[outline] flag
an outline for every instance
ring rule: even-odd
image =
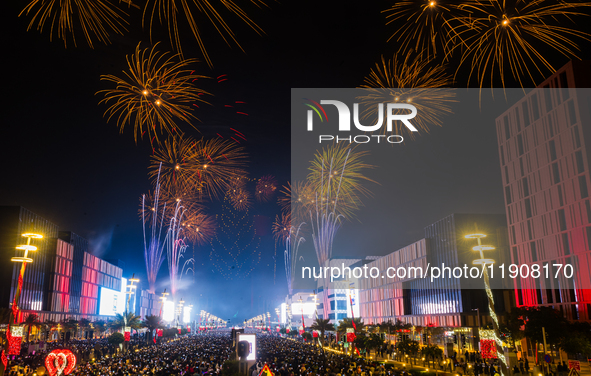
[[[353,303],[351,295],[349,295],[351,306],[352,322],[353,327],[355,331],[357,330],[356,325],[354,321],[355,317],[354,318]]]
[[[267,364],[264,365],[266,366],[264,366],[259,374],[259,376],[273,376],[273,374],[270,370]]]

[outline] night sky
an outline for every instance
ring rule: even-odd
[[[108,123],[103,116],[106,106],[98,106],[100,97],[96,92],[110,86],[99,80],[101,74],[119,75],[126,65],[124,55],[132,53],[140,39],[144,48],[149,45],[148,33],[141,28],[141,10],[129,9],[130,31],[123,36],[113,36],[110,45],[95,44],[95,49],[89,49],[78,29],[78,48],[69,43],[67,50],[60,39],[49,40],[49,32],[26,31],[29,17],[17,17],[26,2],[3,2],[2,16],[3,74],[3,107],[0,155],[2,162],[0,205],[21,205],[57,224],[61,230],[75,232],[89,240],[92,253],[106,259],[119,259],[125,263],[124,277],[134,273],[146,282],[141,223],[138,216],[139,198],[151,188],[147,173],[151,148],[146,140],[135,143],[132,130],[127,128],[121,133],[114,122]],[[232,18],[232,26],[246,53],[235,46],[229,47],[207,26],[205,38],[214,67],[210,69],[204,62],[194,65],[197,72],[214,78],[226,73],[228,80],[220,83],[213,79],[203,84],[215,97],[196,114],[202,121],[182,129],[194,137],[212,137],[215,133],[230,134],[230,126],[246,134],[250,177],[273,174],[283,186],[290,178],[290,88],[295,87],[358,87],[382,54],[391,55],[397,47],[386,41],[394,26],[386,26],[382,11],[389,2],[293,1],[271,2],[266,10],[245,5],[252,17],[267,33],[261,37]],[[424,227],[453,212],[504,212],[495,130],[492,117],[490,123],[468,124],[451,124],[401,149],[384,168],[399,166],[393,173],[400,174],[400,186],[393,200],[398,200],[397,220],[383,226],[392,232],[394,250],[422,237]],[[255,204],[250,213],[257,216],[263,258],[256,272],[242,281],[226,281],[209,265],[209,246],[197,248],[196,285],[185,298],[216,315],[241,320],[266,311],[287,293],[282,254],[274,260],[274,243],[269,226],[280,209],[275,203]],[[186,57],[201,57],[189,30],[181,29]],[[224,108],[222,104],[245,100],[244,117]],[[162,49],[169,49],[168,33],[162,28],[153,35],[153,42],[161,41]],[[160,271],[160,291],[167,285],[168,275],[166,261]],[[568,61],[558,56],[553,62],[559,66]],[[438,185],[440,189],[427,191],[424,184]],[[414,160],[418,168],[403,161],[403,156]],[[219,213],[219,204],[210,206],[210,213]],[[376,195],[386,194],[379,186],[374,188]],[[375,250],[384,255],[389,250]]]

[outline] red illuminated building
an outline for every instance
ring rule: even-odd
[[[550,278],[516,278],[514,282],[516,306],[549,306],[561,311],[565,317],[571,320],[591,320],[591,207],[589,193],[591,186],[589,170],[591,163],[591,120],[589,110],[591,99],[589,88],[591,81],[591,62],[571,61],[496,119],[496,124],[512,264],[545,267],[551,272]],[[555,279],[558,267],[553,264],[573,265],[573,278],[566,278],[562,272]]]

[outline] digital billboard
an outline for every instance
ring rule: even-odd
[[[119,291],[117,291],[103,287],[101,287],[100,292],[99,311],[99,315],[106,315],[113,316],[118,313],[123,314],[125,309],[125,294],[123,294]]]
[[[119,291],[114,290],[103,287],[102,286],[100,290],[99,311],[99,315],[106,315],[113,316],[118,313],[123,314],[125,310],[126,300],[127,279],[122,277],[121,284],[121,290]]]

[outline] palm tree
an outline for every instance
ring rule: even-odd
[[[91,322],[90,320],[83,318],[79,320],[79,327],[82,331],[84,333],[90,328]]]
[[[134,313],[125,311],[123,314],[117,314],[114,320],[109,323],[109,327],[113,330],[118,331],[126,326],[130,327],[134,329],[139,329],[142,325],[140,316],[136,316]]]
[[[46,334],[45,337],[45,341],[48,341],[50,337],[52,331],[56,329],[58,324],[58,323],[52,320],[47,320],[42,324],[43,326],[43,330],[44,330]]]
[[[330,319],[323,319],[317,318],[314,323],[310,326],[310,329],[320,331],[321,337],[320,342],[322,346],[323,344],[325,331],[334,331],[335,329],[334,324],[330,323]]]
[[[27,327],[27,331],[26,342],[30,342],[29,341],[30,334],[32,327],[38,328],[42,325],[37,314],[31,313],[26,317],[24,322],[21,323],[21,325],[25,325]]]
[[[337,329],[339,333],[340,332],[346,332],[347,327],[348,328],[354,328],[355,333],[360,332],[362,331],[365,326],[362,320],[363,319],[357,318],[353,319],[349,318],[344,318],[340,323]],[[354,327],[353,323],[354,321],[355,325]]]
[[[100,320],[96,320],[98,321],[93,322],[93,327],[96,332],[98,332],[99,336],[107,330],[107,326],[105,321]]]
[[[394,323],[390,320],[386,321],[388,322],[383,322],[379,325],[380,327],[380,331],[388,334],[388,342],[390,342],[390,334],[396,330],[396,327]]]
[[[148,340],[151,342],[152,340],[152,335],[154,330],[162,327],[164,325],[162,325],[160,316],[152,315],[147,315],[142,323],[142,326],[148,328],[149,330],[150,335]]]
[[[76,337],[78,331],[79,323],[76,319],[69,318],[62,321],[62,325],[65,331],[70,332],[74,331],[73,332],[73,338],[77,338]]]

